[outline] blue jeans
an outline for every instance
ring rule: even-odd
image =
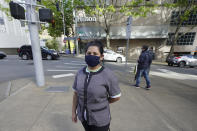
[[[140,82],[141,76],[145,76],[143,77],[145,78],[147,87],[150,87],[150,80],[148,74],[148,69],[139,69],[137,72],[136,81],[136,85],[139,86]]]

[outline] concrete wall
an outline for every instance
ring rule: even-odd
[[[0,51],[2,51],[6,53],[8,55],[18,55],[17,50],[17,48],[0,48]]]
[[[155,58],[156,60],[165,61],[167,54],[166,52],[170,52],[169,51],[170,48],[165,45],[165,39],[132,39],[130,40],[129,41],[129,60],[134,59],[138,59],[139,56],[141,52],[141,47],[144,45],[148,45],[149,47],[153,47],[155,54]],[[124,47],[124,50],[122,54],[125,55],[126,53],[126,45],[127,41],[124,39],[121,39],[117,40],[113,40],[109,41],[111,42],[111,49],[116,52],[117,51],[117,47]],[[105,40],[101,41],[103,42],[106,47],[106,43]]]

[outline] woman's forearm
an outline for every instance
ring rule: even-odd
[[[121,99],[119,98],[121,97],[116,97],[118,98],[110,98],[108,99],[109,103],[113,103]]]
[[[76,113],[77,103],[77,93],[75,92],[74,91],[73,98],[72,111],[72,113]]]

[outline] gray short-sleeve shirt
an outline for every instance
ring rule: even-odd
[[[79,70],[75,78],[74,85],[73,83],[73,88],[77,94],[78,98],[77,114],[79,119],[83,122],[85,120],[84,117],[84,111],[87,111],[87,121],[89,125],[102,126],[109,124],[111,119],[110,114],[109,102],[108,101],[109,97],[113,98],[120,97],[121,94],[117,79],[113,72],[107,68],[103,67],[97,72],[86,72],[86,67],[82,68],[84,69]]]

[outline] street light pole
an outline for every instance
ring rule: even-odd
[[[64,17],[65,19],[64,12],[64,2],[65,1],[61,0],[62,5],[62,9],[63,21],[63,32],[64,32],[63,36],[65,37],[65,22]]]
[[[78,48],[78,39],[77,26],[77,22],[76,11],[73,4],[74,4],[74,0],[72,0],[73,12],[74,23],[73,28],[74,30],[74,34],[76,38],[75,41],[76,51],[76,55],[80,54],[79,53]]]
[[[36,0],[31,0],[27,0],[24,2],[29,3],[29,1],[30,1],[31,4],[26,4],[26,12],[27,20],[29,21],[28,24],[29,29],[30,33],[31,43],[32,47],[33,57],[35,72],[36,78],[36,82],[39,87],[45,85],[45,81],[43,67],[41,54],[40,45],[38,29],[38,23],[36,22],[37,20],[36,11],[35,13]]]
[[[127,20],[127,24],[126,33],[127,40],[126,53],[126,61],[125,65],[127,68],[128,59],[129,45],[129,41],[131,34],[131,26],[132,18],[130,15]]]

